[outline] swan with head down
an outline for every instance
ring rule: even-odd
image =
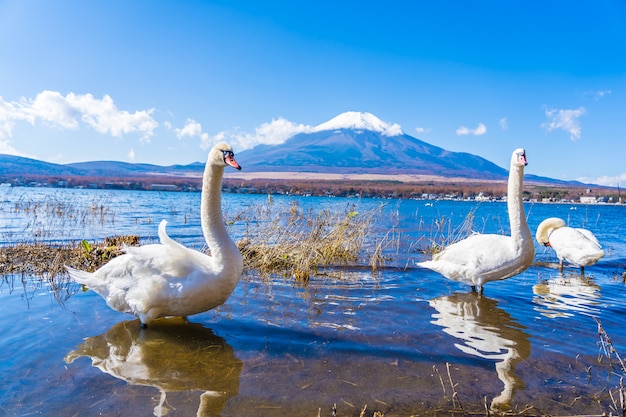
[[[560,269],[563,270],[564,260],[576,266],[581,268],[581,273],[584,273],[584,267],[596,264],[604,255],[603,249],[594,234],[588,230],[581,228],[574,228],[566,226],[565,221],[559,218],[554,217],[546,219],[539,224],[536,233],[536,239],[541,245],[552,247],[556,253],[560,263]]]
[[[421,262],[418,265],[438,272],[449,279],[471,285],[473,291],[478,287],[482,293],[484,284],[491,281],[505,279],[521,273],[531,265],[534,257],[534,245],[532,236],[525,217],[522,190],[524,168],[527,164],[525,149],[519,148],[512,153],[508,180],[507,203],[511,236],[492,234],[475,234],[467,238],[452,244],[433,256],[432,260]]]
[[[157,317],[194,315],[214,308],[224,303],[235,289],[243,270],[243,259],[239,250],[228,234],[222,217],[221,200],[221,186],[225,166],[231,166],[240,170],[231,147],[223,142],[214,146],[209,153],[203,176],[201,200],[201,225],[206,242],[211,252],[210,256],[177,243],[166,234],[166,220],[161,221],[158,232],[160,243],[126,248],[125,253],[113,259],[93,273],[65,267],[73,280],[88,287],[105,299],[109,307],[118,311],[132,314],[139,318],[143,328]]]

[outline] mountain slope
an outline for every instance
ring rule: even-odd
[[[80,175],[81,171],[73,167],[64,165],[56,164],[19,156],[0,154],[0,173],[7,175],[22,175],[37,176],[60,175]]]
[[[450,152],[403,133],[399,129],[380,128],[372,131],[371,126],[380,126],[383,122],[378,123],[370,117],[363,119],[363,124],[354,123],[338,116],[340,126],[335,126],[328,122],[319,126],[311,133],[301,133],[291,137],[281,145],[260,145],[237,154],[237,158],[246,170],[255,171],[277,171],[284,172],[293,171],[347,173],[368,173],[391,174],[405,173],[416,174],[432,174],[444,176],[491,179],[500,179],[508,176],[508,171],[480,157],[465,153]],[[350,124],[351,128],[342,127]]]

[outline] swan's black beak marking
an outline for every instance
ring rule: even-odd
[[[518,160],[521,164],[522,162],[524,166],[527,166],[528,164],[525,151],[522,153],[518,154]]]
[[[228,150],[222,150],[224,162],[228,165],[229,165],[238,170],[242,169],[240,165],[237,162],[234,157],[234,153],[232,151]]]

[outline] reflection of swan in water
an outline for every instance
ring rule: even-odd
[[[474,292],[468,293],[456,293],[452,295],[437,298],[430,301],[430,305],[438,311],[431,316],[435,319],[432,323],[444,328],[444,332],[463,341],[453,345],[465,353],[482,358],[494,360],[498,377],[504,384],[504,388],[500,395],[492,399],[491,408],[495,410],[509,409],[515,390],[525,388],[525,383],[515,374],[515,366],[530,355],[530,344],[529,337],[507,312],[497,307],[497,301]]]
[[[102,335],[87,338],[77,349],[67,354],[64,361],[70,363],[82,356],[90,357],[94,366],[106,373],[135,385],[154,386],[161,391],[160,402],[153,411],[156,416],[166,415],[169,411],[165,406],[166,392],[177,391],[205,391],[200,396],[200,404],[197,415],[204,416],[219,415],[228,399],[238,394],[239,382],[242,363],[234,354],[232,347],[222,338],[213,334],[211,330],[200,325],[184,322],[179,318],[154,320],[148,329],[142,329],[137,321],[127,321],[116,324]]]
[[[559,273],[558,276],[554,277],[543,283],[540,283],[533,286],[535,309],[542,315],[550,318],[563,317],[570,317],[577,313],[588,315],[597,315],[597,306],[599,305],[600,291],[600,287],[594,283],[592,279],[576,273],[568,274]]]

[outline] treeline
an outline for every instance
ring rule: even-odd
[[[285,173],[285,179],[243,179],[225,178],[223,184],[224,191],[234,193],[284,194],[295,195],[317,195],[374,197],[389,198],[420,198],[424,195],[439,198],[456,198],[465,199],[479,196],[487,198],[500,198],[506,194],[507,185],[505,181],[477,181],[465,180],[461,182],[449,181],[404,182],[393,180],[309,180],[289,178],[289,173]],[[197,177],[149,176],[128,178],[124,177],[97,177],[81,176],[71,177],[31,176],[20,178],[4,178],[0,175],[0,183],[9,183],[15,186],[41,186],[65,188],[86,188],[144,190],[200,191],[203,179]],[[620,191],[614,188],[595,186],[591,189],[586,185],[567,185],[524,182],[524,194],[526,199],[559,201],[563,199],[577,201],[581,196],[590,195],[603,198],[608,201],[617,202],[621,196]]]
[[[432,196],[438,198],[456,198],[463,199],[480,197],[497,199],[507,194],[507,181],[493,182],[477,181],[450,182],[441,181],[415,182],[360,180],[302,180],[285,178],[280,180],[254,179],[250,180],[224,179],[224,188],[229,192],[243,192],[267,194],[314,195],[353,196],[391,198],[421,198],[425,196]],[[587,186],[559,185],[551,185],[531,183],[524,183],[524,195],[526,199],[531,199],[557,201],[564,199],[577,201],[582,195],[593,195],[617,202],[619,197],[619,191],[608,187],[595,187],[591,189]]]

